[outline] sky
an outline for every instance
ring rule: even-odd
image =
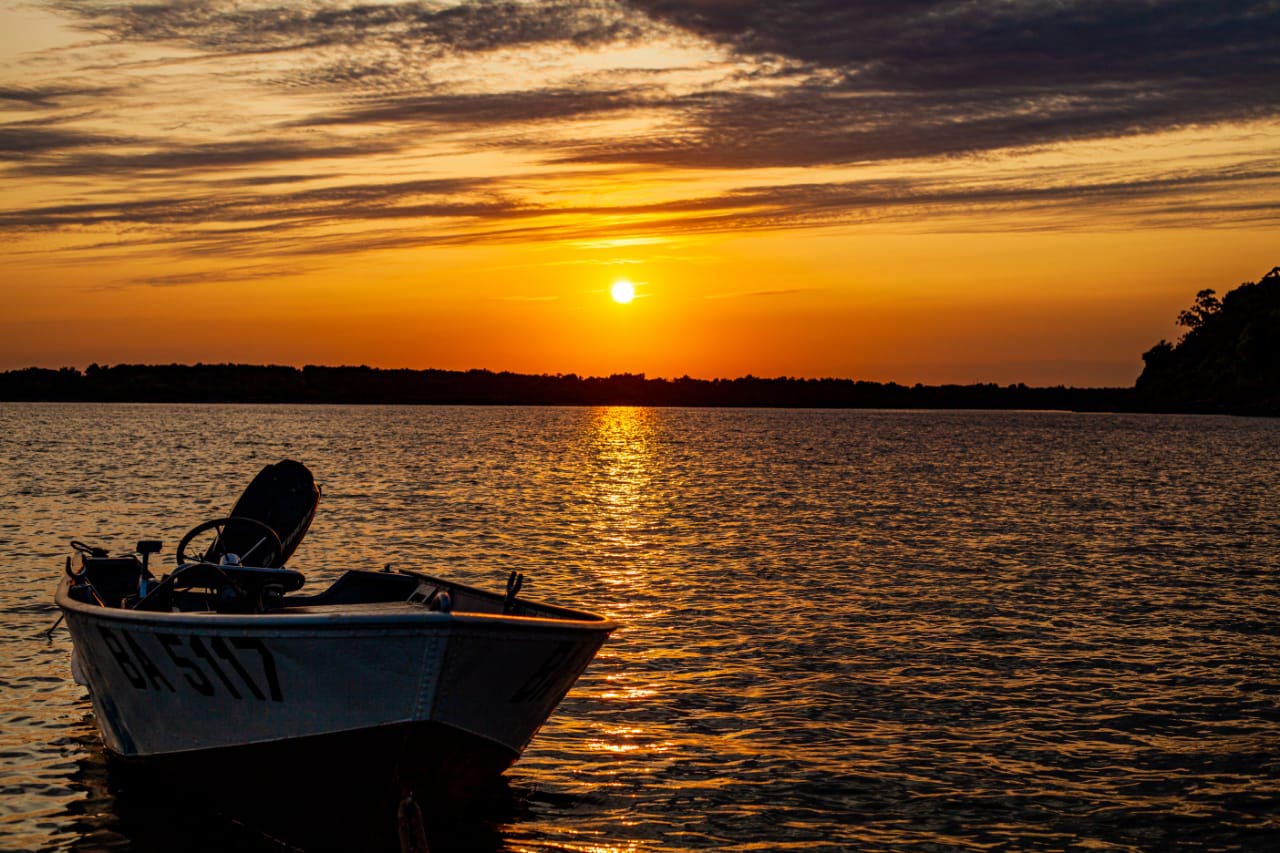
[[[1178,336],[1175,318],[1203,287],[1223,292],[1280,264],[1280,2],[1164,0],[957,2],[933,0],[634,0],[462,2],[181,2],[169,4],[0,0],[0,369],[142,362],[315,364],[675,377],[830,376],[893,382],[1132,385],[1152,344]],[[614,284],[627,280],[636,297],[625,305],[610,298]]]

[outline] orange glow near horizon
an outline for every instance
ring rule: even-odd
[[[1135,133],[1088,125],[1097,110],[1058,115],[1103,94],[1086,79],[1072,97],[1043,99],[1032,85],[1021,102],[986,87],[983,58],[964,92],[973,112],[941,98],[926,110],[916,88],[855,90],[859,68],[813,48],[805,31],[778,30],[776,52],[753,53],[737,31],[694,28],[680,14],[604,4],[560,21],[561,8],[534,0],[506,10],[520,21],[487,20],[493,8],[458,1],[448,15],[409,5],[388,17],[361,6],[355,28],[323,2],[285,14],[175,9],[154,23],[112,3],[78,11],[0,7],[0,119],[24,147],[0,165],[5,187],[0,202],[0,369],[137,362],[336,364],[601,375],[628,372],[667,377],[836,376],[880,381],[1130,385],[1149,346],[1178,334],[1174,319],[1202,287],[1225,291],[1279,263],[1274,239],[1280,190],[1272,176],[1280,116],[1244,105],[1238,118],[1147,121],[1135,96]],[[1061,136],[1041,139],[1033,128],[1062,124]],[[981,15],[963,22],[984,46]],[[1229,43],[1219,52],[1227,75],[1236,52]],[[1026,123],[1028,109],[1056,119]],[[989,122],[1008,131],[992,143]]]

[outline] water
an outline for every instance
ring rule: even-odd
[[[56,615],[51,596],[71,537],[123,549],[154,535],[171,550],[187,527],[224,513],[259,466],[289,455],[310,465],[324,489],[319,516],[293,562],[318,587],[344,566],[410,565],[498,589],[514,567],[529,575],[527,594],[607,613],[624,624],[508,776],[507,793],[433,837],[435,850],[520,851],[1022,849],[1275,849],[1280,834],[1280,422],[1228,418],[1005,413],[482,408],[4,405],[0,418],[0,849],[192,848],[191,822],[127,801],[108,776],[83,691],[69,680],[66,631],[43,637]],[[203,844],[282,849],[222,815],[200,819]]]

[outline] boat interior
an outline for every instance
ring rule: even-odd
[[[163,546],[158,539],[142,539],[130,555],[112,556],[104,549],[73,541],[79,564],[68,555],[69,597],[86,605],[155,612],[210,613],[308,613],[397,608],[412,611],[475,613],[576,620],[596,618],[585,613],[518,599],[525,576],[515,571],[508,575],[506,594],[495,593],[408,570],[347,570],[320,593],[298,593],[307,579],[285,565],[306,533],[320,499],[320,488],[306,466],[288,459],[266,466],[253,479],[227,516],[199,523],[178,541],[174,570],[157,576],[151,571],[151,559]]]
[[[347,570],[327,587],[317,593],[298,593],[306,580],[301,573],[290,569],[224,565],[202,562],[187,563],[158,578],[150,573],[144,554],[120,556],[81,554],[79,569],[72,569],[72,558],[66,560],[72,581],[68,593],[73,600],[97,606],[155,612],[260,614],[301,614],[372,609],[503,615],[552,619],[584,619],[583,613],[517,598],[524,576],[514,572],[509,575],[507,593],[503,595],[409,570]]]
[[[175,569],[158,577],[151,570],[150,557],[162,549],[160,540],[139,540],[134,554],[113,557],[106,550],[77,541],[71,543],[80,558],[77,566],[69,555],[66,562],[70,598],[85,604],[153,612],[260,614],[307,614],[374,608],[569,619],[597,618],[571,610],[518,599],[524,576],[511,571],[504,596],[408,570],[390,571],[347,570],[325,589],[315,594],[301,594],[305,576],[285,565],[307,531],[314,516],[321,492],[310,471],[303,464],[287,459],[264,468],[250,483],[227,517],[202,522],[187,532],[177,544]]]

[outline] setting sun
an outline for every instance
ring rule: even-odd
[[[620,304],[628,304],[635,298],[635,290],[634,285],[629,281],[624,279],[616,281],[612,286],[611,291],[612,300]]]

